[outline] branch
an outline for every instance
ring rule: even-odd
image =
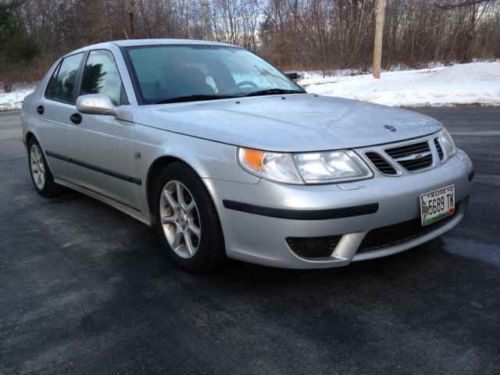
[[[438,2],[434,3],[435,6],[441,9],[446,10],[454,9],[462,7],[473,6],[483,3],[492,3],[496,1],[497,0],[460,0],[462,1],[457,1],[449,2],[446,4],[441,4]]]

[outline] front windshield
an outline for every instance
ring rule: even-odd
[[[264,60],[244,49],[233,47],[202,45],[180,45],[164,46],[148,46],[130,47],[126,49],[136,81],[137,94],[142,104],[165,103],[179,101],[198,100],[285,93],[304,93],[301,88]]]

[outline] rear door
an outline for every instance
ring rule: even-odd
[[[134,171],[135,162],[131,142],[131,138],[134,124],[118,120],[114,116],[79,114],[81,121],[78,125],[71,128],[69,135],[70,155],[77,166],[72,179],[75,183],[131,208],[136,208],[136,193],[142,182],[136,178]],[[112,52],[108,50],[101,49],[90,51],[84,64],[79,95],[102,93],[108,96],[116,106],[128,104],[120,73],[115,62]]]
[[[63,58],[54,71],[48,83],[43,97],[38,101],[34,102],[38,116],[37,137],[47,157],[52,173],[58,178],[67,179],[72,175],[74,166],[67,161],[69,153],[68,131],[75,126],[71,119],[76,110],[75,104],[81,67],[84,60],[84,53],[77,53]]]

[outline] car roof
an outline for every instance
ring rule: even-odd
[[[125,47],[156,45],[207,45],[216,46],[239,47],[231,44],[213,41],[200,40],[188,39],[166,39],[162,38],[160,39],[130,39],[110,41],[106,42],[89,45],[73,51],[67,54],[68,55],[93,49],[108,48],[112,46]]]

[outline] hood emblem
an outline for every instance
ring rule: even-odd
[[[384,128],[389,131],[392,132],[396,132],[396,128],[394,126],[390,125],[384,125]]]

